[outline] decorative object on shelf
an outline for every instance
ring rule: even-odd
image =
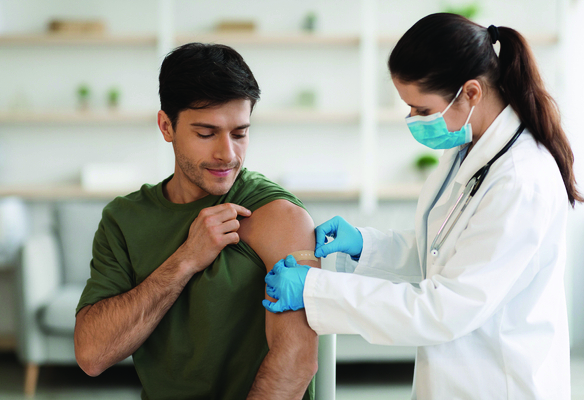
[[[106,32],[105,23],[100,20],[72,20],[54,19],[49,22],[48,29],[49,33],[66,34],[102,34]]]
[[[86,84],[80,84],[77,89],[77,97],[78,99],[79,109],[83,111],[87,110],[89,107],[89,101],[91,92],[89,86]]]
[[[317,96],[315,90],[311,89],[305,89],[298,92],[297,99],[297,106],[303,108],[308,108],[312,109],[316,108],[316,100]]]
[[[230,32],[234,33],[239,32],[248,32],[250,33],[255,31],[256,25],[254,21],[236,20],[224,20],[217,23],[215,29],[220,32]]]
[[[90,192],[109,191],[128,191],[139,188],[147,179],[145,175],[144,170],[140,165],[129,163],[88,163],[81,168],[81,184],[82,188]]]
[[[449,5],[445,7],[444,12],[456,14],[463,16],[469,19],[472,19],[477,16],[480,10],[480,5],[478,1],[474,1],[465,5]]]
[[[115,110],[118,108],[119,104],[120,95],[120,91],[117,87],[113,87],[108,90],[107,95],[107,103],[110,110]]]
[[[415,167],[416,169],[424,180],[428,177],[431,171],[438,165],[439,161],[437,157],[433,154],[429,153],[424,153],[416,158],[415,163]]]
[[[303,20],[302,27],[302,28],[305,32],[309,32],[311,33],[315,31],[316,29],[317,19],[317,15],[316,13],[311,11],[306,14]]]

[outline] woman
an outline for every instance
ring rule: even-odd
[[[268,310],[275,312],[305,307],[309,325],[319,334],[359,334],[371,343],[404,346],[418,346],[412,399],[570,399],[568,324],[563,281],[566,254],[566,223],[569,206],[584,200],[576,189],[571,148],[560,124],[559,112],[543,84],[526,40],[514,29],[492,26],[487,29],[455,14],[433,14],[418,21],[399,41],[389,57],[389,72],[402,99],[412,108],[406,122],[416,140],[434,149],[446,149],[437,170],[427,179],[419,199],[414,232],[380,232],[371,228],[354,228],[338,216],[316,228],[316,257],[338,252],[337,269],[344,274],[298,266],[293,257],[280,261],[266,278],[268,294],[279,301],[264,304]],[[492,44],[500,42],[499,56]],[[325,244],[326,235],[336,239]]]

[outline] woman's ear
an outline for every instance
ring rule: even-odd
[[[174,136],[174,130],[171,123],[170,119],[164,111],[160,110],[158,113],[158,124],[159,128],[163,135],[165,141],[169,142],[173,142]]]
[[[470,106],[476,106],[479,102],[483,96],[483,92],[482,87],[479,81],[475,79],[473,79],[466,82],[463,86],[463,95],[468,101]]]

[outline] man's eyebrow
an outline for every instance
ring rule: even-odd
[[[211,129],[214,130],[218,130],[220,127],[211,124],[199,122],[195,122],[190,124],[190,126],[205,128]],[[250,126],[249,122],[248,124],[244,124],[236,127],[234,130],[240,130],[245,129],[250,127]]]

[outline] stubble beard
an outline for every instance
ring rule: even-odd
[[[231,163],[225,164],[216,164],[203,162],[197,165],[193,164],[189,159],[182,154],[178,153],[177,152],[176,157],[178,165],[184,175],[190,182],[211,195],[224,195],[229,191],[239,173],[242,164],[237,160]],[[215,185],[208,185],[205,181],[204,175],[207,168],[214,169],[234,169],[234,174],[220,179],[224,182],[229,179],[233,179],[226,188],[223,184],[219,187],[212,187]]]

